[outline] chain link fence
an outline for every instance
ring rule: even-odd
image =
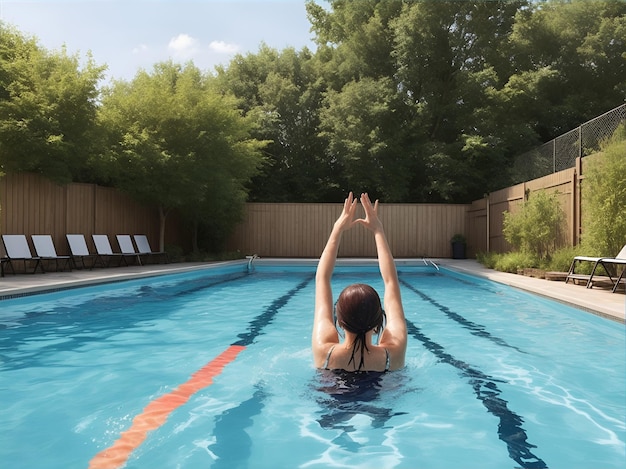
[[[586,156],[598,152],[602,141],[610,137],[621,123],[626,122],[626,103],[616,108],[583,124],[577,128],[558,137],[530,151],[520,155],[516,158],[513,167],[513,175],[514,183],[519,183],[531,180],[575,166],[576,158]]]

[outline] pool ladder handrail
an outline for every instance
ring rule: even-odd
[[[247,270],[249,272],[253,271],[253,261],[259,257],[257,254],[256,254],[247,256],[246,255],[246,259],[248,259]]]
[[[437,270],[438,271],[440,270],[437,264],[433,261],[431,259],[423,258],[423,263],[424,261],[425,265],[432,264]]]

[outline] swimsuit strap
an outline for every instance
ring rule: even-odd
[[[331,347],[327,354],[324,364],[322,368],[324,369],[328,369],[328,366],[331,355],[336,345],[336,344],[332,346]],[[385,372],[389,371],[390,367],[390,356],[389,351],[385,348],[386,357]]]
[[[326,357],[323,367],[323,369],[328,369],[329,360],[332,352],[336,345],[333,345],[329,350]]]
[[[385,372],[388,371],[389,371],[390,365],[390,355],[387,349],[385,347],[386,359]]]

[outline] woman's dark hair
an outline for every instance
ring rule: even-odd
[[[360,370],[364,364],[364,354],[367,349],[365,337],[367,333],[373,329],[376,334],[382,331],[384,320],[384,313],[378,293],[371,286],[364,284],[354,284],[345,288],[341,293],[336,304],[336,319],[339,326],[357,336],[352,346],[352,355],[348,364],[353,363],[356,367],[355,354],[358,346],[360,349],[360,362],[357,370]]]

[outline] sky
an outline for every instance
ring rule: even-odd
[[[36,37],[40,46],[52,51],[66,47],[69,54],[77,54],[84,61],[90,50],[96,65],[107,65],[106,80],[115,79],[131,80],[139,69],[150,70],[155,63],[172,59],[175,63],[184,63],[190,60],[200,69],[212,72],[217,64],[227,65],[236,54],[257,53],[262,42],[278,50],[293,46],[297,51],[305,47],[315,50],[304,0],[49,0],[0,0],[0,20],[15,27],[24,35]],[[323,1],[318,1],[323,6],[328,5]]]

